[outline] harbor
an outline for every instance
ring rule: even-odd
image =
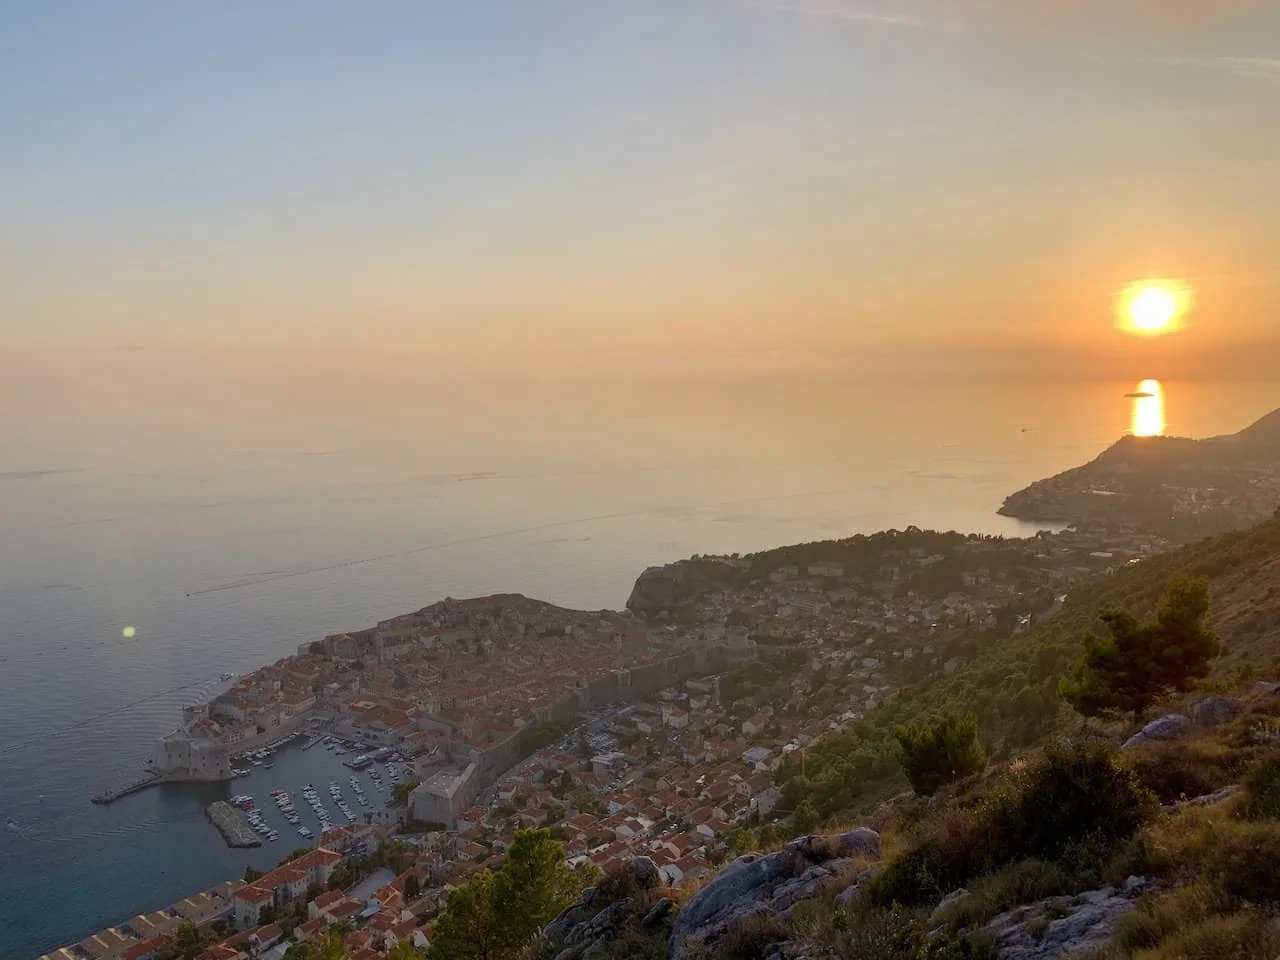
[[[235,848],[259,847],[263,842],[250,827],[226,801],[217,801],[206,807],[206,815],[223,836],[229,846]]]
[[[238,824],[241,836],[256,836],[256,845],[276,843],[293,833],[310,846],[328,831],[337,827],[377,822],[381,809],[389,805],[396,784],[412,776],[412,766],[403,755],[389,748],[374,748],[338,736],[321,734],[292,750],[282,749],[276,754],[257,749],[236,759],[250,764],[236,784],[238,792],[225,803],[225,814]],[[338,758],[359,749],[370,749],[370,754],[342,760]],[[307,751],[321,745],[322,751]]]

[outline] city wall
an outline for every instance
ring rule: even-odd
[[[531,742],[535,725],[554,724],[564,727],[571,726],[582,713],[595,709],[639,701],[692,677],[721,672],[733,665],[737,652],[717,646],[695,648],[650,664],[610,674],[571,691],[537,713],[534,725],[483,751],[455,742],[450,743],[450,752],[456,759],[471,758],[477,763],[479,782],[482,788],[496,781],[509,769],[536,751],[539,744]]]

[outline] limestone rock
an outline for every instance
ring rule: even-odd
[[[1037,960],[1088,955],[1101,949],[1111,941],[1118,923],[1133,907],[1139,897],[1153,889],[1153,883],[1145,878],[1131,877],[1120,885],[1087,892],[1073,897],[1056,897],[1000,915],[988,923],[986,929],[996,940],[1001,960]],[[1049,916],[1056,916],[1037,938],[1029,928],[1029,921]]]
[[[738,921],[754,915],[788,916],[795,904],[816,894],[824,883],[845,868],[852,857],[878,855],[881,840],[875,831],[860,829],[843,835],[803,837],[791,842],[783,850],[767,855],[748,855],[735,860],[693,897],[676,918],[669,946],[670,960],[687,960],[692,946],[713,943]]]
[[[1151,742],[1176,740],[1186,735],[1191,725],[1191,721],[1188,717],[1178,714],[1170,714],[1150,722],[1125,742],[1121,749],[1128,750]]]
[[[938,924],[948,909],[961,900],[969,896],[969,891],[963,888],[954,891],[946,896],[936,907],[930,917],[930,924]]]
[[[645,915],[641,922],[642,927],[653,927],[663,922],[676,905],[674,900],[665,897],[658,900]]]
[[[1209,728],[1219,726],[1236,718],[1242,710],[1242,702],[1234,697],[1210,696],[1196,704],[1192,712],[1192,718],[1197,726]]]
[[[1163,805],[1162,810],[1167,813],[1173,813],[1189,807],[1213,806],[1221,803],[1240,791],[1240,785],[1228,785],[1208,794]]]

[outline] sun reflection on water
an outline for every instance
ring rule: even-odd
[[[1131,419],[1131,434],[1137,437],[1147,437],[1164,436],[1167,428],[1162,386],[1158,380],[1150,379],[1141,382],[1136,391],[1132,394],[1133,400]]]

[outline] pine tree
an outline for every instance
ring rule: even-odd
[[[551,920],[579,894],[583,881],[565,864],[563,846],[544,829],[518,831],[507,853],[507,863],[495,873],[481,871],[466,885],[450,893],[445,912],[438,921],[432,936],[431,960],[514,960],[524,955],[528,947]]]
[[[898,760],[914,791],[920,796],[931,796],[943,786],[984,769],[988,761],[977,736],[977,717],[971,713],[966,715],[950,714],[931,717],[898,729],[895,735],[899,745]]]
[[[1168,693],[1188,691],[1194,681],[1208,675],[1213,660],[1221,654],[1221,641],[1206,623],[1210,608],[1208,580],[1179,576],[1170,580],[1154,619],[1142,622],[1126,611],[1109,610],[1099,618],[1108,630],[1105,636],[1091,630],[1084,635],[1084,653],[1058,687],[1061,696],[1085,717],[1132,713],[1136,719],[1159,697]]]

